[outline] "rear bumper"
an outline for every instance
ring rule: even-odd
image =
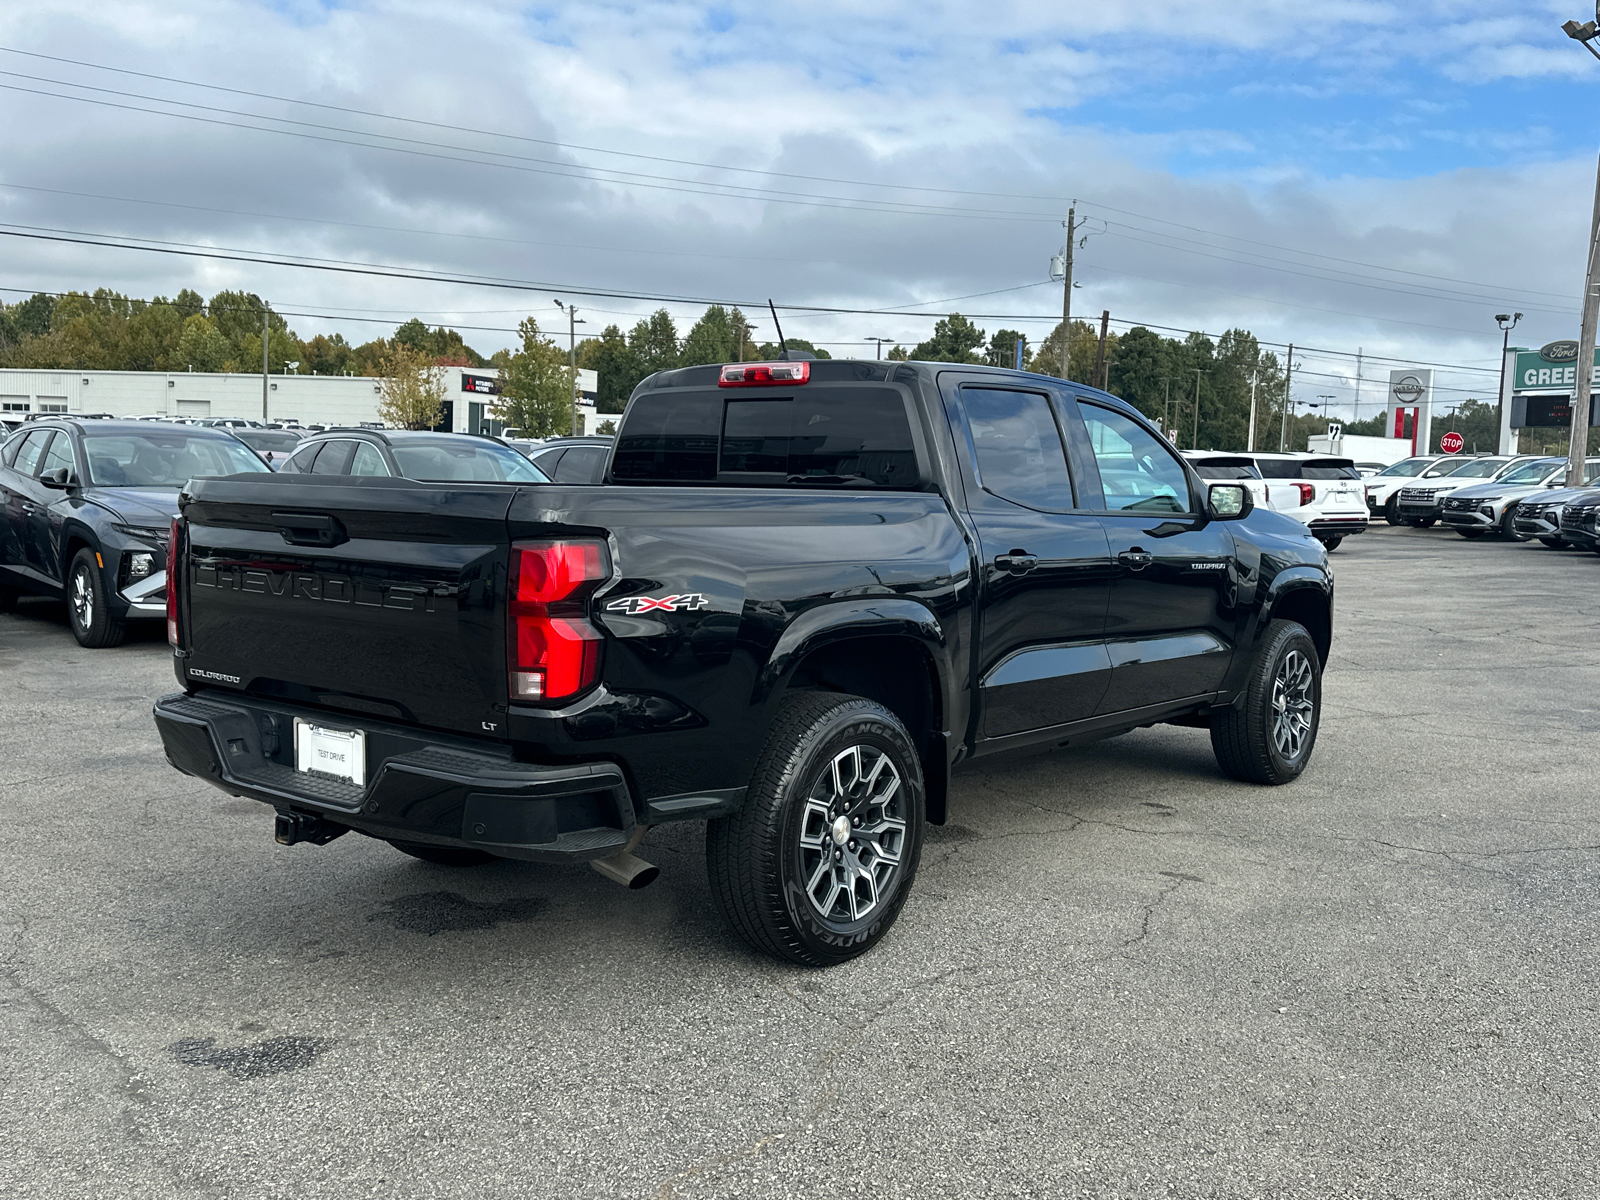
[[[1368,527],[1368,519],[1363,516],[1348,515],[1317,518],[1310,521],[1307,526],[1314,537],[1327,537],[1334,536],[1343,537],[1364,533]]]
[[[207,781],[227,793],[261,801],[286,814],[305,814],[379,838],[482,850],[504,857],[541,861],[580,861],[615,854],[626,845],[636,826],[632,803],[622,771],[610,761],[549,766],[514,761],[506,748],[491,743],[208,689],[195,695],[176,693],[159,698],[153,715],[169,762],[182,772]],[[297,771],[294,766],[294,717],[365,733],[368,784],[363,787],[333,776]]]

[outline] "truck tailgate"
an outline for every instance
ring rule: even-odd
[[[344,479],[333,483],[312,475],[199,480],[191,483],[183,507],[188,536],[181,577],[183,646],[189,652],[179,665],[191,686],[218,686],[446,729],[503,736],[506,689],[503,586],[509,547],[506,517],[515,487],[425,484],[386,478]]]

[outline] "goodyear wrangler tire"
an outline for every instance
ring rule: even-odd
[[[918,866],[924,830],[924,790],[919,761],[912,739],[896,716],[877,702],[855,696],[805,691],[784,699],[753,773],[745,802],[739,813],[707,823],[707,864],[712,893],[729,924],[755,949],[808,966],[831,966],[865,953],[889,931],[909,892]]]
[[[1287,783],[1300,775],[1311,758],[1319,728],[1322,666],[1315,644],[1303,626],[1288,620],[1274,620],[1267,628],[1257,660],[1251,665],[1242,705],[1212,714],[1210,727],[1212,744],[1219,766],[1232,778],[1246,782],[1275,785]]]

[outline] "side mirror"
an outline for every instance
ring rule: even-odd
[[[65,489],[76,485],[76,481],[70,468],[61,467],[45,473],[39,477],[40,483],[47,487],[55,489]]]
[[[1253,510],[1253,502],[1250,490],[1245,485],[1236,483],[1212,483],[1209,488],[1209,510],[1212,518],[1218,520],[1234,520],[1241,519]]]

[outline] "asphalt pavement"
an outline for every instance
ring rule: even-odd
[[[700,825],[659,828],[640,852],[663,868],[655,886],[630,893],[587,869],[502,862],[467,870],[429,866],[355,835],[323,847],[274,845],[270,810],[180,776],[163,761],[149,704],[175,685],[159,622],[112,651],[79,649],[60,605],[29,600],[0,624],[0,1196],[58,1197],[1046,1197],[1581,1197],[1600,1192],[1600,986],[1595,917],[1600,851],[1594,760],[1600,721],[1599,556],[1379,526],[1336,551],[1337,612],[1320,739],[1308,773],[1280,790],[1234,784],[1216,770],[1205,731],[1169,727],[957,776],[948,826],[933,830],[915,889],[894,931],[867,957],[825,972],[792,968],[752,954],[719,923],[704,876]]]

